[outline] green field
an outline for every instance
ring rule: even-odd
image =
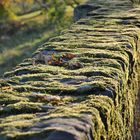
[[[0,35],[0,76],[2,76],[4,72],[9,70],[14,67],[24,59],[31,56],[32,53],[42,44],[47,41],[50,37],[58,35],[61,29],[63,28],[63,29],[72,23],[72,14],[73,10],[71,7],[67,6],[67,10],[65,16],[67,17],[63,17],[65,22],[61,23],[58,21],[50,21],[47,15],[45,14],[41,14],[41,11],[39,10],[29,13],[28,13],[24,15],[18,16],[18,20],[15,23],[18,27],[14,29],[13,28],[14,31],[12,32],[12,28],[8,33],[2,32],[4,33]],[[10,28],[8,22],[7,24],[8,28]]]

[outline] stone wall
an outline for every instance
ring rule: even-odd
[[[0,110],[1,117],[0,120],[0,139],[3,140],[11,139],[22,140],[26,139],[31,140],[100,140],[123,140],[132,138],[135,102],[138,90],[138,78],[139,54],[139,47],[140,43],[139,39],[140,33],[140,9],[132,6],[132,3],[126,0],[100,0],[96,1],[91,1],[84,6],[80,7],[88,7],[92,8],[86,14],[78,15],[77,21],[69,29],[62,31],[59,36],[51,39],[40,47],[33,55],[33,57],[25,60],[25,61],[9,72],[6,72],[2,81],[1,79]]]

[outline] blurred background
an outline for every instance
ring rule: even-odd
[[[73,9],[79,4],[85,1],[86,0],[0,0],[0,77],[2,77],[3,73],[9,70],[13,67],[14,67],[24,59],[31,56],[31,55],[39,46],[45,42],[51,37],[58,35],[61,30],[69,26],[73,21]]]

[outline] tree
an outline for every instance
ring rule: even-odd
[[[42,5],[44,11],[46,11],[48,15],[50,20],[52,21],[56,21],[60,23],[61,22],[63,22],[62,18],[64,17],[67,6],[71,6],[73,8],[81,2],[81,0],[33,0],[39,3],[41,4],[39,5]],[[44,8],[43,6],[44,4]]]
[[[3,19],[14,19],[12,20],[16,19],[16,15],[14,13],[10,8],[10,6],[11,0],[0,0],[0,18]]]

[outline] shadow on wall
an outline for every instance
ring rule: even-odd
[[[99,8],[100,8],[102,7],[98,6],[91,4],[87,4],[89,3],[81,5],[80,5],[75,8],[74,11],[74,22],[75,22],[82,18],[86,18],[88,15],[88,13]]]

